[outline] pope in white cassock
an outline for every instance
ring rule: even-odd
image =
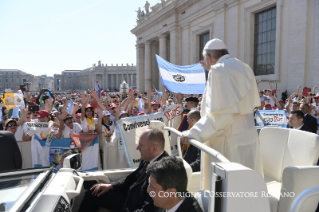
[[[254,75],[252,70],[248,65],[233,57],[228,53],[227,48],[223,41],[218,39],[211,39],[205,46],[203,52],[205,60],[201,62],[202,67],[209,71],[208,78],[201,105],[201,119],[187,132],[181,138],[182,143],[187,143],[188,138],[193,138],[216,150],[222,154],[232,162],[236,162],[255,170],[263,175],[260,155],[259,150],[259,141],[257,132],[254,121],[253,112],[254,108],[260,106],[260,100]],[[207,154],[202,153],[201,168],[203,173],[202,178],[202,189],[209,189],[209,168],[211,160]]]

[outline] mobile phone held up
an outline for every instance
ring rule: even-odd
[[[34,106],[36,105],[30,106],[29,104],[28,109],[28,111],[34,112],[38,112],[39,110],[39,106]]]

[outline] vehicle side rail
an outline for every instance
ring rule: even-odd
[[[198,141],[194,139],[189,139],[188,142],[194,146],[208,154],[213,157],[218,159],[221,162],[230,162],[229,160],[220,153],[217,151],[209,147]],[[183,134],[179,131],[173,128],[169,127],[165,127],[162,129],[170,131],[176,134],[181,137],[182,135]]]

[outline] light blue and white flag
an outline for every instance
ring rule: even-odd
[[[155,87],[153,84],[153,87],[156,93],[157,92],[159,96],[160,94],[161,98],[163,96],[163,92],[158,91]]]
[[[95,89],[94,89],[98,94],[98,96],[100,99],[101,91],[98,80],[95,80]]]
[[[206,84],[205,75],[205,69],[203,69],[199,63],[193,65],[185,66],[179,66],[172,64],[168,62],[159,56],[157,54],[156,57],[160,73],[163,86],[166,86],[168,90],[175,93],[190,94],[203,94],[205,89]]]
[[[72,116],[74,108],[73,100],[72,97],[69,101],[67,109],[68,114],[71,114]]]
[[[50,142],[48,147],[46,149],[46,140],[42,140],[36,135],[32,138],[33,140],[31,141],[37,144],[31,146],[32,160],[33,167],[43,167],[50,166],[54,168],[54,172],[63,167],[63,159],[72,154],[79,153],[82,157],[82,162],[81,171],[94,171],[98,170],[98,157],[99,145],[98,138],[95,138],[93,142],[82,152],[80,150],[76,145],[73,139],[68,138],[58,139],[54,139]]]
[[[20,108],[18,107],[17,107],[10,109],[8,112],[8,118],[11,118],[9,119],[14,118],[20,118],[21,116]]]

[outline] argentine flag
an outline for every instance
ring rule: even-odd
[[[203,69],[199,63],[193,65],[185,66],[178,66],[170,63],[166,61],[162,58],[156,55],[156,57],[160,73],[163,86],[166,86],[168,90],[175,93],[190,94],[203,94],[205,89],[206,84],[205,75],[205,69]]]
[[[98,96],[100,99],[101,91],[98,80],[95,80],[95,89],[94,89],[98,94]]]

